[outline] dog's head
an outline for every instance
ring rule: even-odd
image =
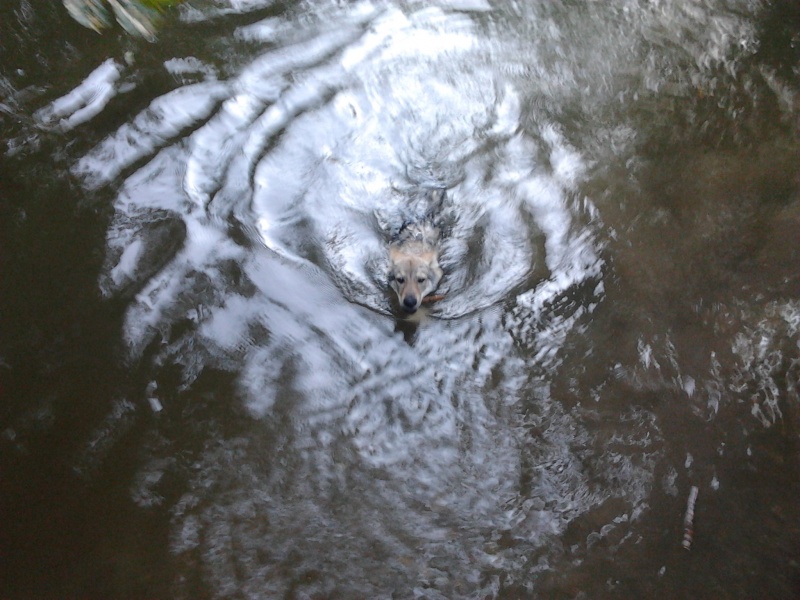
[[[437,253],[433,251],[418,253],[405,253],[402,248],[390,248],[390,263],[389,282],[391,287],[397,294],[400,305],[405,312],[409,314],[415,313],[421,305],[423,298],[434,291],[442,278],[442,269],[439,267]]]

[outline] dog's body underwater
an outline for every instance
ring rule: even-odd
[[[443,274],[438,262],[439,256],[440,229],[434,222],[429,214],[422,221],[405,223],[389,245],[389,257],[390,261],[389,284],[396,293],[401,307],[407,314],[413,314],[418,310],[424,298],[436,290]],[[444,191],[438,191],[431,196],[440,206]]]

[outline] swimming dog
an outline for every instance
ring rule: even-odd
[[[389,285],[396,293],[401,307],[407,314],[412,315],[418,310],[425,297],[435,291],[444,273],[438,263],[441,232],[430,211],[422,220],[405,222],[389,244],[390,269],[389,274]],[[440,207],[444,197],[444,190],[437,190],[431,193],[431,199],[435,202],[432,210]]]

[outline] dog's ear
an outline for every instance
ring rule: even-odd
[[[431,272],[430,278],[434,287],[438,286],[438,285],[441,280],[443,276],[443,271],[437,262],[436,264],[432,265],[430,269],[430,274]]]

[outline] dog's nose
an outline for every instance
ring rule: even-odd
[[[417,307],[417,300],[415,296],[411,295],[406,295],[403,300],[403,307],[405,311],[412,313],[416,311]]]

